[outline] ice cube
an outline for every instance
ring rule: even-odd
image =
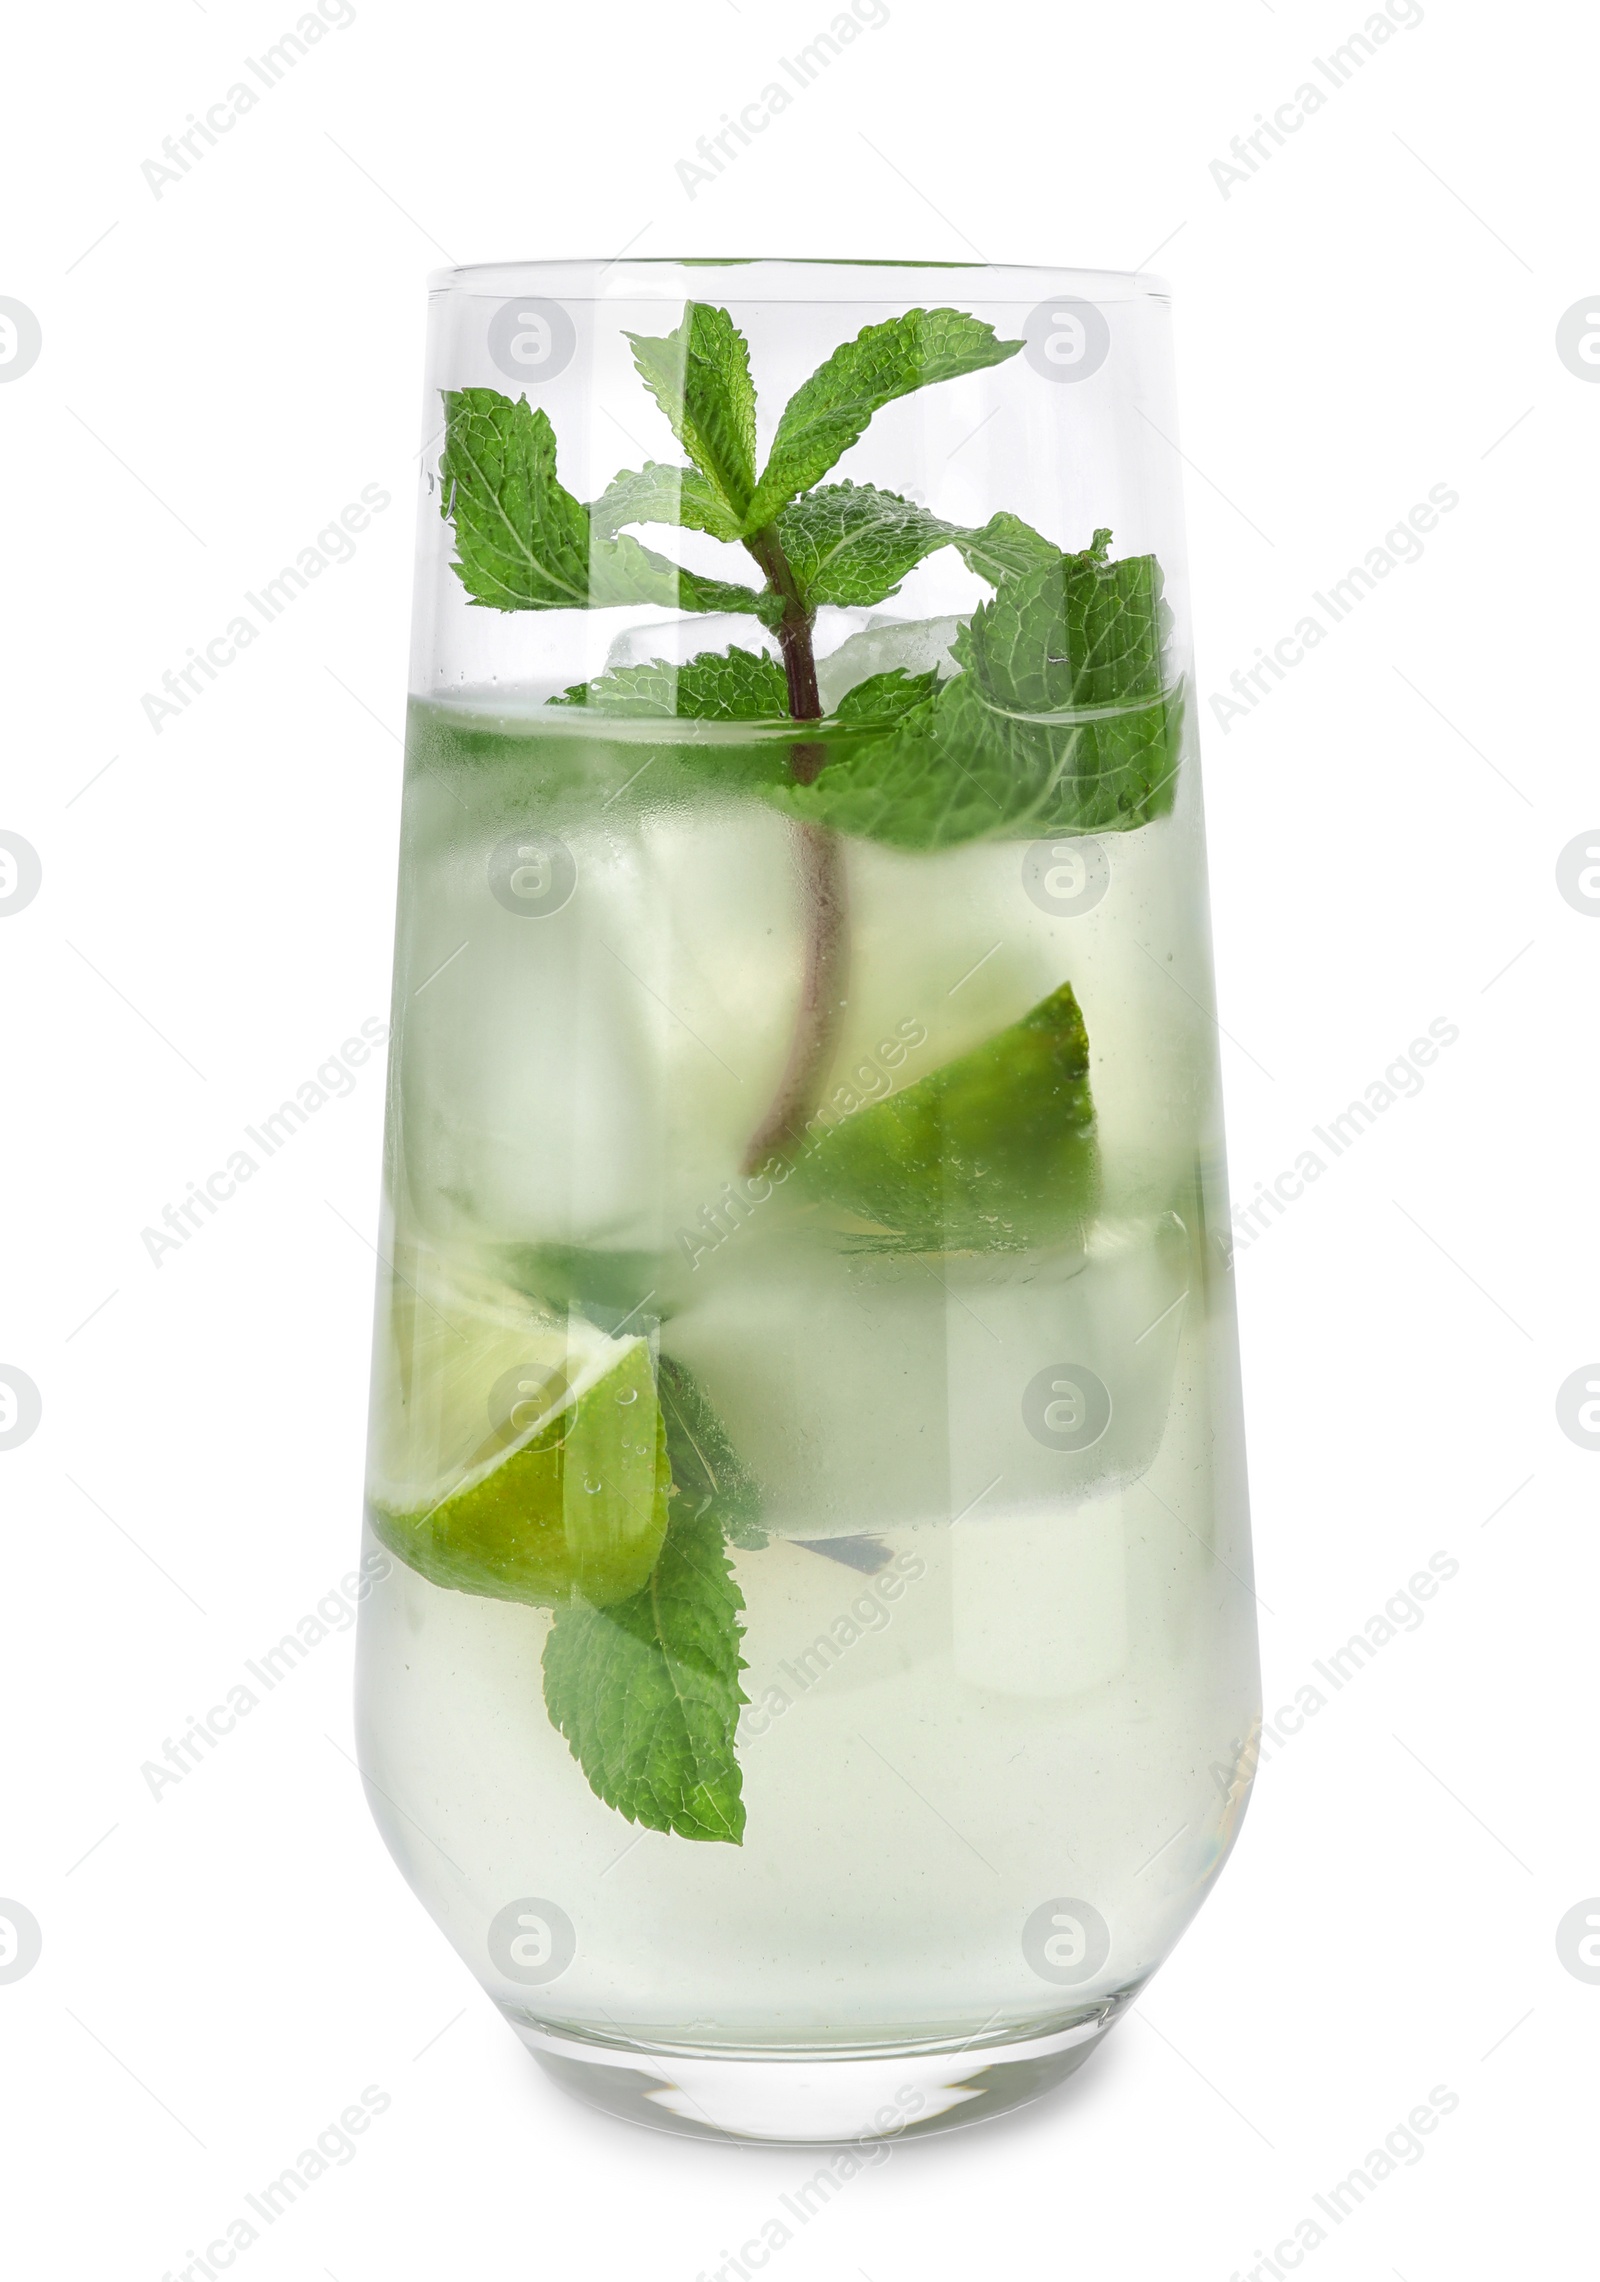
[[[907,1260],[853,1260],[767,1235],[757,1214],[699,1264],[688,1286],[689,1305],[663,1328],[663,1348],[692,1372],[763,1491],[762,1526],[792,1538],[853,1536],[948,1515],[949,1455],[945,1432],[945,1298],[937,1282]]]
[[[977,1528],[988,1511],[1055,1519],[1139,1476],[1156,1456],[1166,1424],[1190,1271],[1189,1238],[1174,1216],[1092,1229],[1086,1251],[960,1257],[836,1252],[764,1232],[754,1217],[699,1264],[688,1284],[689,1304],[663,1328],[663,1345],[694,1374],[763,1491],[763,1527],[802,1540],[948,1522],[970,1511]]]
[[[779,655],[777,641],[755,616],[738,613],[705,613],[665,619],[656,623],[631,625],[620,632],[611,643],[606,662],[607,671],[661,660],[676,667],[709,652],[721,653],[735,647],[758,654]]]
[[[913,675],[950,666],[950,646],[962,621],[953,615],[921,621],[905,621],[882,615],[870,619],[865,629],[851,635],[818,659],[819,691],[826,711],[834,711],[845,692],[871,676],[899,669]]]
[[[953,1511],[1011,1510],[1059,1513],[1142,1475],[1161,1447],[1192,1270],[1188,1235],[1174,1214],[1143,1221],[1103,1219],[1089,1228],[1085,1252],[1022,1257],[1014,1263],[953,1260],[942,1268],[950,1292],[947,1405]]]
[[[563,907],[530,919],[503,909],[486,887],[493,840],[464,829],[413,886],[402,948],[401,1156],[412,1201],[439,1233],[461,1215],[484,1236],[514,1242],[669,1248],[736,1172],[744,1145],[777,1083],[788,1038],[800,953],[792,854],[784,820],[753,803],[679,816],[671,812],[626,829],[602,817],[565,827],[576,883]]]

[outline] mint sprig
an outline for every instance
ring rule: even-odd
[[[653,785],[679,771],[782,807],[796,824],[807,917],[803,988],[779,1092],[747,1143],[746,1170],[805,1130],[827,1072],[847,988],[842,834],[921,851],[992,835],[1131,829],[1172,805],[1184,700],[1166,661],[1169,621],[1153,556],[1108,560],[1109,532],[1070,555],[1004,509],[973,530],[947,523],[920,504],[873,485],[822,481],[885,407],[913,391],[1005,362],[1022,348],[974,316],[953,309],[911,310],[843,341],[788,399],[759,473],[757,407],[747,342],[727,310],[690,301],[678,326],[662,336],[629,335],[637,368],[689,464],[653,462],[618,475],[591,509],[559,485],[548,416],[481,388],[448,393],[443,512],[455,522],[459,574],[473,602],[507,611],[653,602],[757,616],[777,641],[777,661],[742,648],[606,671],[553,701],[613,717],[792,722],[804,730],[786,745],[754,740],[738,762],[723,742],[682,746]],[[824,718],[812,634],[821,607],[867,607],[894,594],[917,563],[947,544],[996,591],[957,634],[949,678],[906,677]],[[764,575],[760,590],[705,578],[644,548],[626,525],[686,527],[744,547]]]

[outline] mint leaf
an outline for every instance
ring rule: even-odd
[[[917,853],[981,838],[1130,830],[1171,809],[1179,760],[1185,692],[1176,687],[1135,709],[1090,723],[1021,722],[991,710],[970,673],[943,683],[934,702],[908,712],[898,727],[841,752],[811,785],[772,783],[764,797],[797,819]]]
[[[656,555],[631,538],[596,535],[587,509],[557,480],[555,439],[547,413],[488,388],[445,392],[446,442],[440,461],[441,514],[454,524],[458,556],[453,566],[473,604],[505,611],[595,607],[652,602],[697,611],[755,611],[756,590],[703,578]]]
[[[536,1302],[542,1312],[574,1309],[608,1332],[619,1326],[637,1332],[648,1324],[643,1309],[653,1299],[660,1266],[659,1255],[648,1251],[595,1249],[570,1243],[501,1245],[494,1254],[496,1268],[509,1284]],[[592,767],[590,747],[583,757]]]
[[[992,600],[980,606],[953,646],[953,656],[971,671],[990,702],[1004,711],[1046,713],[1100,706],[1125,706],[1160,694],[1163,684],[1163,650],[1170,617],[1161,595],[1161,575],[1154,555],[1133,556],[1112,564],[1103,558],[1110,532],[1096,532],[1093,547],[1080,555],[1058,556],[1017,578],[1003,580]]]
[[[946,522],[918,504],[872,486],[844,482],[811,490],[780,512],[776,520],[784,550],[808,604],[870,605],[891,597],[915,564],[945,545],[954,545],[970,569],[993,586],[1063,560],[1062,551],[1010,512],[996,513],[982,529],[967,529]]]
[[[612,714],[642,717],[746,721],[787,717],[787,686],[782,668],[769,657],[734,648],[725,653],[704,653],[677,667],[663,660],[612,670],[587,683],[575,685],[549,702],[555,705],[588,705]]]
[[[864,330],[852,341],[842,344],[794,394],[782,414],[765,469],[747,503],[745,529],[752,532],[770,522],[787,503],[811,488],[860,438],[876,410],[917,389],[999,363],[1018,353],[1023,343],[998,341],[990,325],[953,309],[914,310]]]
[[[667,1449],[676,1492],[696,1515],[709,1515],[731,1542],[743,1548],[758,1549],[767,1543],[767,1533],[759,1527],[762,1500],[758,1487],[730,1441],[720,1419],[689,1372],[664,1355],[658,1365],[658,1395],[666,1432]]]
[[[695,613],[757,613],[762,599],[755,589],[714,580],[668,561],[625,535],[611,540],[597,539],[591,543],[591,581],[589,601],[593,608],[652,601]]]
[[[1043,737],[1056,753],[1049,792],[1030,818],[1030,830],[1045,838],[1057,833],[1122,831],[1133,829],[1172,810],[1180,761],[1187,692],[1179,684],[1142,705],[1066,734],[1018,728],[1015,738]]]
[[[911,708],[884,732],[843,748],[811,785],[774,785],[768,799],[798,820],[825,825],[848,836],[873,840],[913,851],[927,851],[1005,832],[1045,800],[1050,787],[1049,764],[1041,754],[1013,750],[1013,739],[984,704],[969,676],[963,674],[944,684],[937,695]]]
[[[846,482],[809,491],[779,514],[777,524],[780,541],[805,603],[812,608],[822,604],[866,606],[889,598],[917,563],[958,536],[955,529],[915,503],[872,486]]]
[[[590,511],[594,529],[608,536],[628,525],[656,523],[699,529],[724,541],[739,537],[737,521],[728,513],[714,487],[698,470],[650,462],[638,471],[620,471]]]
[[[545,1706],[597,1796],[631,1821],[693,1840],[741,1843],[746,1819],[734,1741],[739,1708],[747,1699],[739,1682],[742,1596],[730,1570],[720,1528],[709,1512],[675,1514],[654,1572],[644,1590],[603,1610],[577,1605],[557,1610],[542,1654]]]
[[[1109,532],[1098,532],[1091,548],[1071,557],[1056,553],[1019,577],[1007,577],[957,634],[951,653],[964,670],[887,733],[841,751],[810,786],[775,786],[768,796],[796,817],[908,849],[926,850],[987,836],[1130,829],[1171,807],[1179,755],[1184,693],[1166,681],[1165,647],[1170,621],[1154,556],[1105,560]]]
[[[839,724],[853,728],[876,728],[897,724],[935,695],[938,684],[937,668],[916,676],[899,667],[870,677],[855,685],[840,701],[834,718]]]
[[[1016,516],[1004,511],[996,513],[982,529],[953,532],[953,541],[968,567],[992,585],[998,585],[1002,579],[1018,576],[1061,558],[1061,551]]]
[[[445,392],[446,444],[440,460],[441,512],[454,521],[459,559],[454,566],[473,602],[501,609],[579,607],[588,604],[590,532],[583,506],[557,481],[555,437],[547,415],[490,389]]]
[[[1072,989],[1066,983],[1019,1021],[905,1089],[840,1121],[795,1166],[800,1187],[871,1222],[881,1247],[922,1250],[992,1250],[1018,1248],[1065,1234],[1096,1209],[1099,1175],[1086,1028]]]
[[[675,436],[715,493],[719,517],[729,527],[718,536],[733,536],[742,529],[755,482],[755,399],[746,343],[726,310],[691,301],[677,330],[659,338],[628,334],[638,372],[668,420]]]

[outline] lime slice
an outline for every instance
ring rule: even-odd
[[[454,1280],[446,1287],[400,1269],[391,1291],[387,1340],[381,1343],[368,1500],[375,1533],[403,1560],[439,1586],[549,1607],[577,1598],[602,1607],[638,1591],[655,1565],[666,1527],[671,1474],[648,1342],[643,1337],[609,1338],[580,1316],[559,1320],[538,1314],[503,1286]]]

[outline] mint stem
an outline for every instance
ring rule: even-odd
[[[848,983],[847,891],[842,846],[836,834],[822,825],[793,825],[799,860],[806,933],[801,989],[787,1061],[774,1098],[747,1145],[742,1166],[747,1174],[758,1169],[770,1156],[797,1141],[816,1108],[822,1082],[831,1061]],[[744,541],[783,606],[776,629],[786,679],[790,716],[800,722],[822,719],[812,635],[812,621],[774,525],[767,525]],[[823,744],[800,742],[791,750],[791,774],[802,785],[815,781],[827,756]]]
[[[776,628],[788,687],[790,715],[797,721],[818,721],[822,714],[811,635],[812,618],[784,552],[776,525],[771,523],[744,540],[745,545],[763,571],[783,610]],[[810,783],[819,772],[824,755],[820,746],[796,746],[792,770],[798,782]]]

